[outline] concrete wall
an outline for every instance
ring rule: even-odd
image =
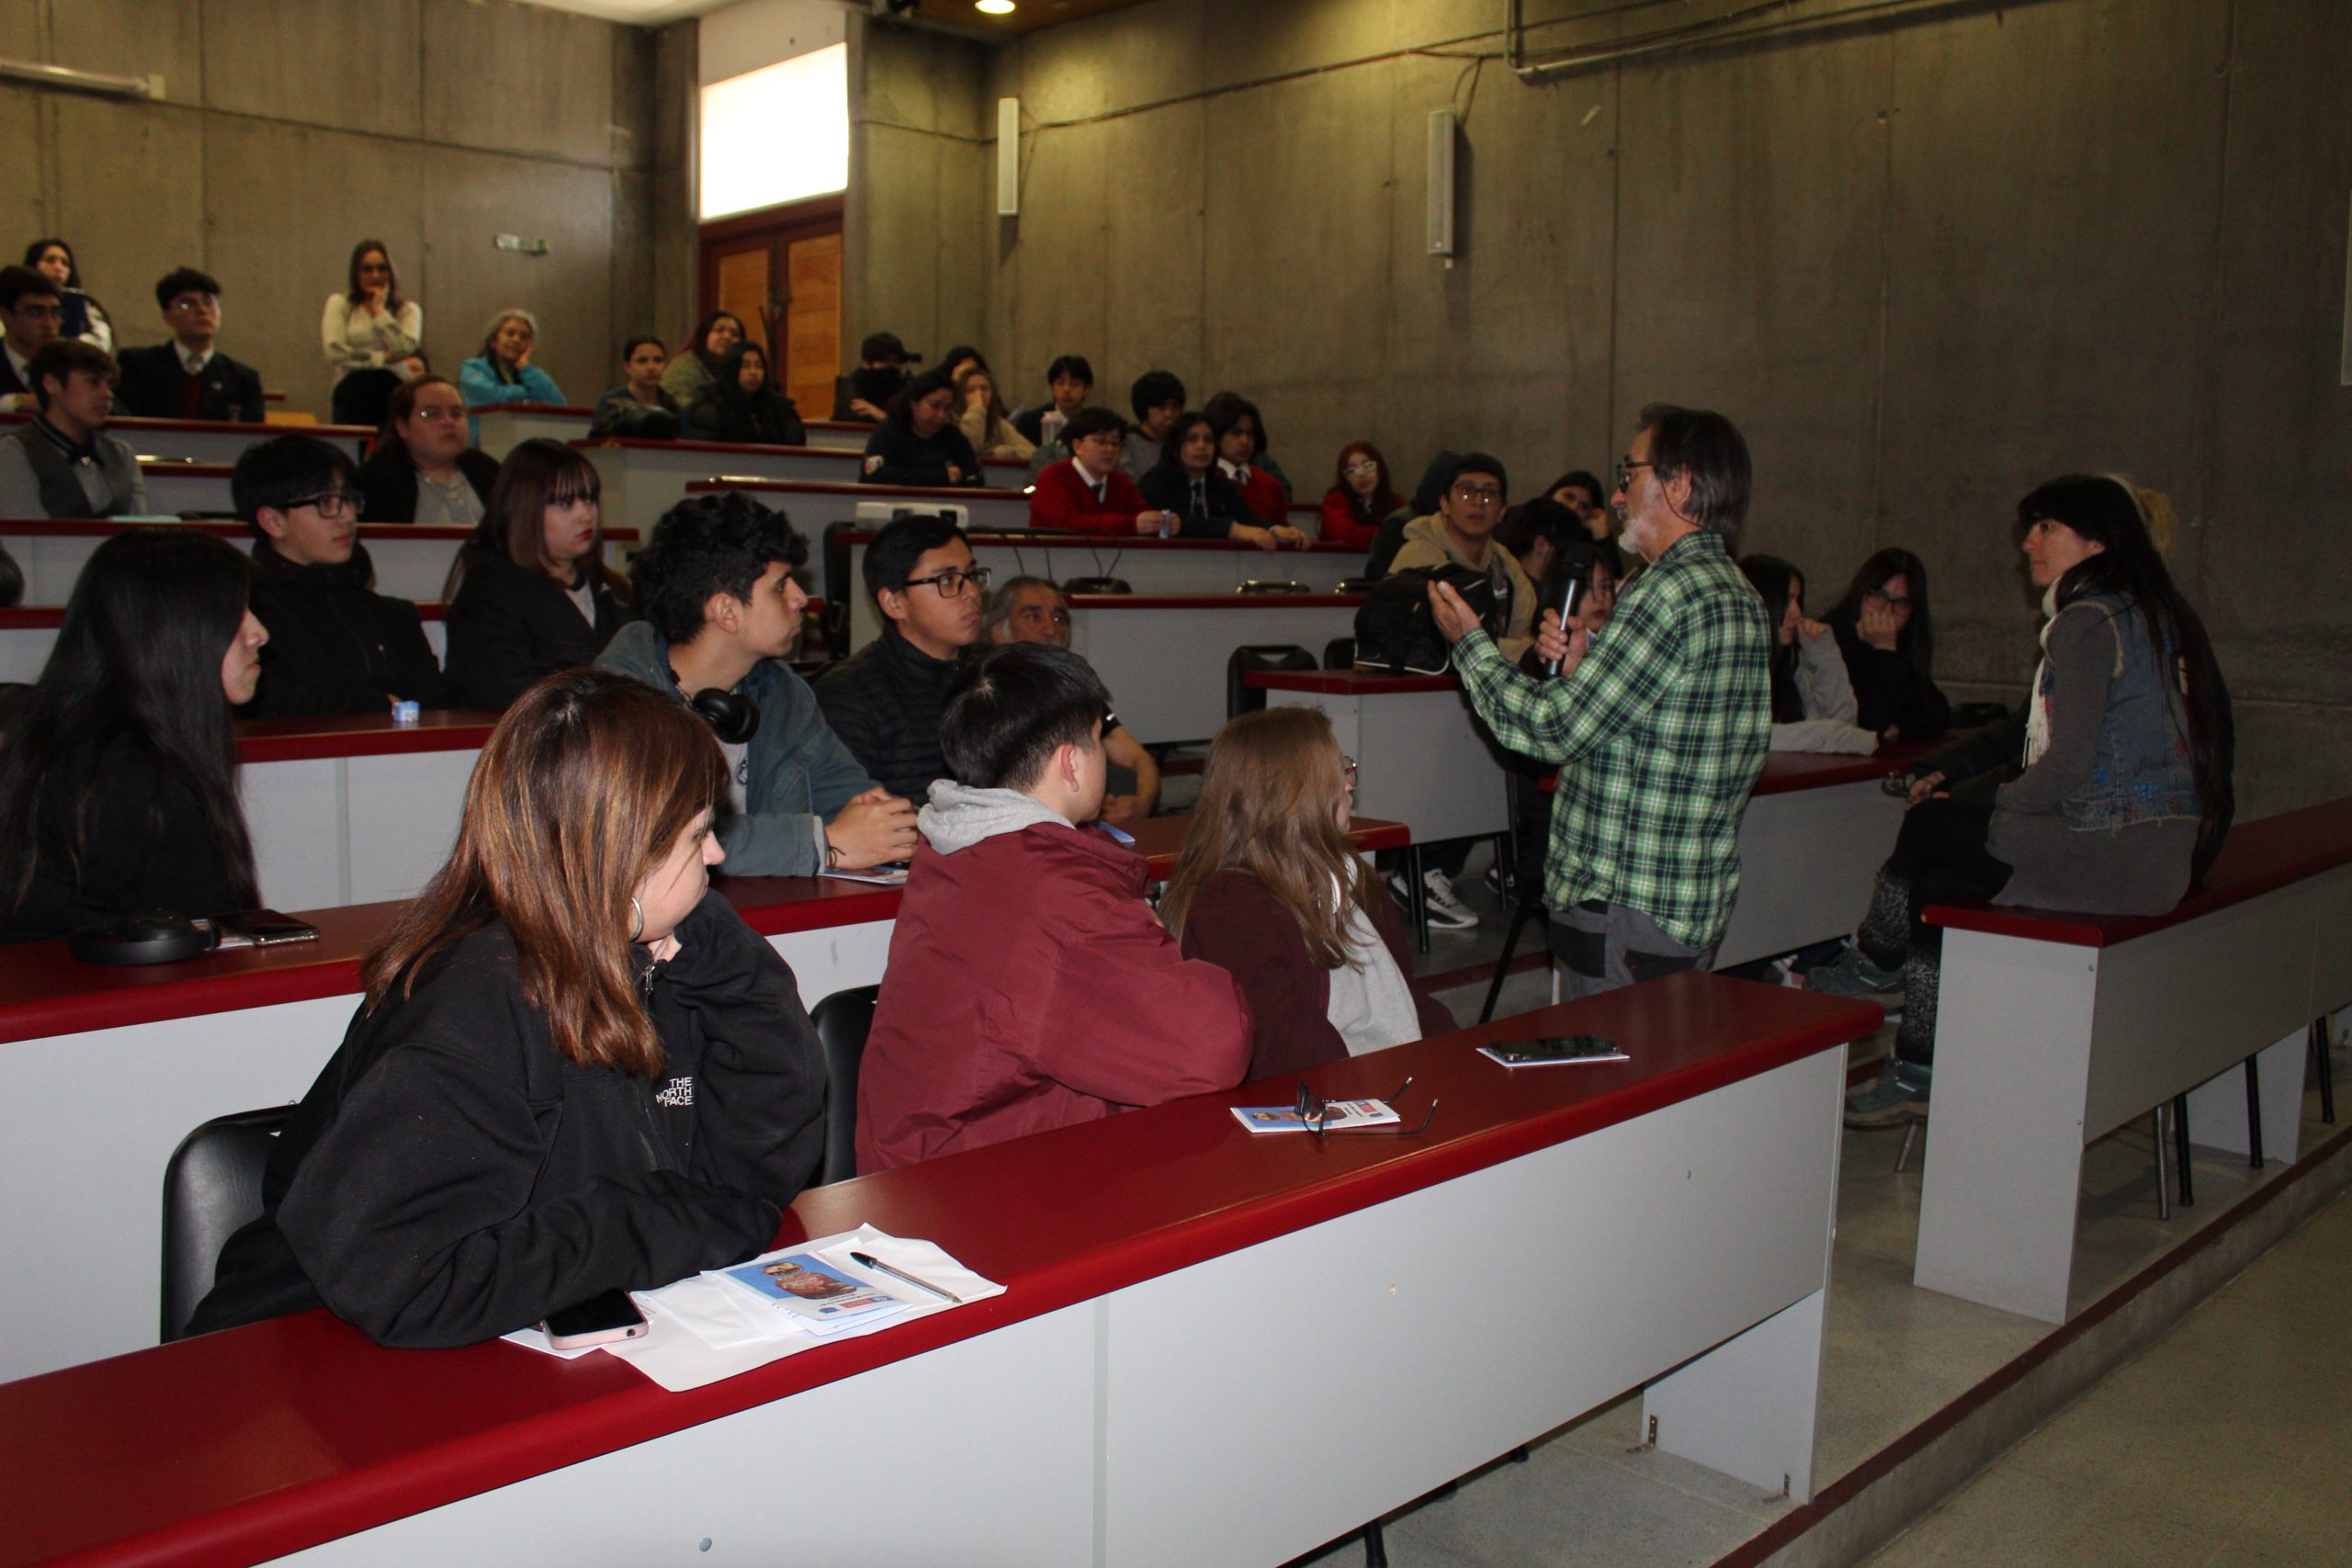
[[[2177,571],[2211,624],[2239,703],[2242,803],[2250,816],[2352,790],[2352,663],[2337,656],[2351,625],[2351,393],[2338,385],[2352,146],[2352,7],[2338,0],[1970,0],[1781,40],[1608,64],[1532,85],[1462,56],[1499,51],[1492,0],[1160,0],[994,50],[870,28],[852,206],[852,333],[889,325],[929,350],[968,334],[1024,396],[1057,352],[1089,354],[1113,401],[1150,365],[1176,369],[1199,400],[1226,386],[1255,396],[1293,478],[1319,494],[1338,445],[1358,435],[1381,443],[1406,486],[1431,449],[1482,446],[1505,457],[1521,491],[1570,466],[1606,469],[1640,404],[1657,398],[1721,408],[1743,426],[1757,456],[1757,503],[1742,547],[1787,555],[1813,572],[1817,604],[1871,548],[1904,542],[1932,568],[1944,680],[1962,695],[2013,693],[2031,671],[2034,619],[2009,525],[2017,496],[2058,471],[2122,469],[2173,494],[2184,523]],[[1425,117],[1450,103],[1464,112],[1456,264],[1422,253]],[[994,98],[1023,100],[1023,215],[993,217]]]
[[[326,413],[329,381],[317,334],[324,298],[343,286],[350,246],[364,235],[389,243],[406,293],[424,304],[427,356],[448,375],[478,348],[488,315],[514,304],[541,319],[540,362],[575,401],[589,401],[617,379],[617,339],[641,330],[684,334],[692,312],[692,209],[683,177],[694,65],[692,23],[659,34],[503,0],[370,0],[364,7],[307,0],[21,0],[0,7],[0,55],[113,73],[164,75],[167,101],[158,105],[0,85],[0,136],[34,154],[0,193],[10,262],[35,235],[60,232],[74,246],[86,286],[110,309],[122,346],[166,337],[151,291],[155,278],[183,262],[211,271],[224,285],[223,347],[288,394],[288,406]],[[494,250],[499,232],[547,239],[543,257]]]

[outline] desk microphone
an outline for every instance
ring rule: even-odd
[[[1561,626],[1564,635],[1568,631],[1567,624],[1577,596],[1578,581],[1572,577],[1564,578],[1560,603],[1557,607]],[[1545,661],[1546,677],[1555,677],[1560,673],[1561,659],[1555,658]],[[1541,612],[1539,608],[1539,630]]]

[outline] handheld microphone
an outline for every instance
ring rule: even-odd
[[[1567,624],[1577,597],[1579,584],[1577,579],[1569,577],[1563,580],[1561,598],[1557,608],[1563,633],[1568,632]],[[1561,659],[1555,658],[1545,661],[1545,676],[1555,678],[1560,673]]]

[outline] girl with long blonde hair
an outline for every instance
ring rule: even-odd
[[[1414,981],[1402,921],[1370,866],[1349,840],[1355,764],[1340,753],[1328,717],[1308,707],[1272,707],[1228,721],[1213,742],[1198,806],[1160,905],[1162,918],[1188,957],[1206,958],[1233,973],[1251,1005],[1257,1040],[1249,1077],[1269,1077],[1451,1031],[1452,1016]]]

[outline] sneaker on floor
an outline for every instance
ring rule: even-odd
[[[1926,1121],[1928,1114],[1928,1089],[1924,1084],[1913,1086],[1898,1072],[1889,1068],[1871,1087],[1847,1096],[1843,1124],[1852,1129],[1873,1129],[1896,1125],[1907,1121]]]
[[[1826,994],[1869,998],[1902,991],[1902,972],[1898,969],[1882,969],[1849,942],[1832,962],[1805,971],[1806,988]]]
[[[1430,923],[1434,928],[1449,930],[1471,929],[1478,925],[1478,917],[1462,903],[1449,876],[1441,871],[1431,870],[1425,873],[1422,878]]]

